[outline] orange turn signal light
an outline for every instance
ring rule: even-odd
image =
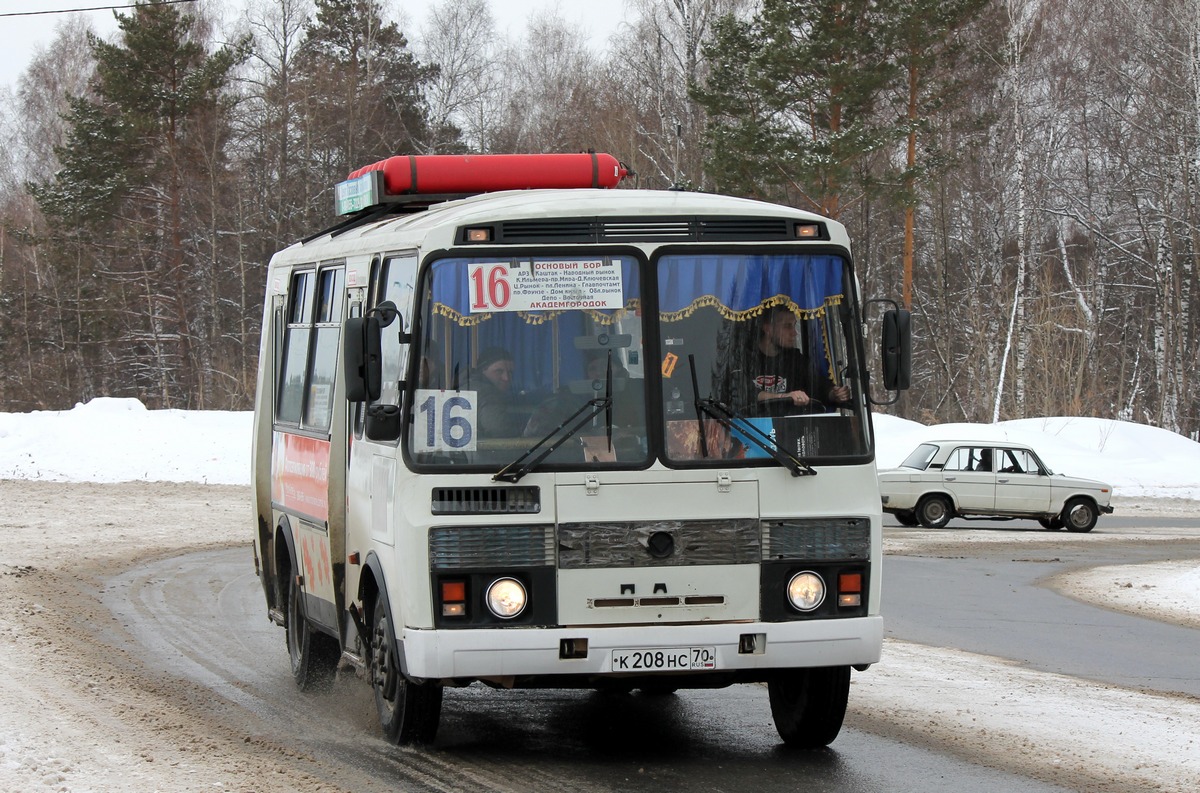
[[[443,616],[452,617],[461,617],[466,615],[466,586],[465,581],[442,581],[440,587],[442,604],[441,609]]]

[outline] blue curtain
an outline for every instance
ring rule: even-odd
[[[764,255],[701,254],[662,257],[658,270],[659,302],[663,321],[669,322],[684,318],[703,306],[716,307],[727,319],[742,320],[757,315],[766,304],[789,304],[804,316],[820,316],[827,306],[841,303],[844,298],[844,260],[837,255],[774,254]]]

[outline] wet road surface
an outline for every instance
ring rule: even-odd
[[[277,745],[330,785],[349,790],[647,791],[680,790],[747,792],[814,790],[847,793],[901,790],[1015,793],[1066,790],[846,727],[830,749],[811,752],[789,751],[780,742],[771,719],[764,686],[742,685],[714,691],[683,691],[671,696],[622,695],[585,691],[495,691],[479,685],[447,691],[439,737],[430,749],[395,748],[380,738],[368,685],[344,671],[326,692],[298,692],[290,675],[283,630],[266,620],[264,600],[247,548],[194,553],[144,565],[107,581],[102,599],[128,633],[101,638],[135,653],[161,675],[184,678],[211,692],[217,717],[245,732],[247,741]]]

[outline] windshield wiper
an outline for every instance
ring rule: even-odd
[[[502,481],[516,483],[527,474],[534,470],[553,452],[602,412],[606,413],[606,435],[609,451],[612,451],[612,364],[610,351],[606,381],[605,396],[588,400],[570,416],[553,429],[517,458],[503,468],[493,476],[493,481]],[[537,457],[530,459],[538,450],[553,440]]]
[[[746,417],[739,414],[729,406],[715,399],[701,399],[699,395],[694,356],[690,354],[689,359],[694,397],[697,414],[699,441],[702,455],[707,456],[708,452],[706,434],[702,414],[711,417],[731,433],[736,432],[757,446],[790,471],[793,476],[816,475],[817,471],[804,461],[780,449],[770,437]]]

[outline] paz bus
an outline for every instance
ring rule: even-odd
[[[283,627],[294,681],[303,689],[351,669],[372,687],[383,734],[401,745],[434,741],[447,688],[466,686],[587,688],[668,696],[681,689],[765,683],[774,723],[787,744],[816,748],[835,740],[844,718],[851,675],[879,661],[881,650],[881,514],[870,406],[908,385],[909,315],[892,302],[861,299],[846,231],[831,219],[784,206],[697,192],[615,189],[626,169],[609,154],[584,154],[393,157],[354,172],[336,187],[337,225],[281,250],[270,261],[262,331],[253,445],[254,555],[270,620]],[[864,349],[867,313],[879,314],[880,357],[869,364]]]

